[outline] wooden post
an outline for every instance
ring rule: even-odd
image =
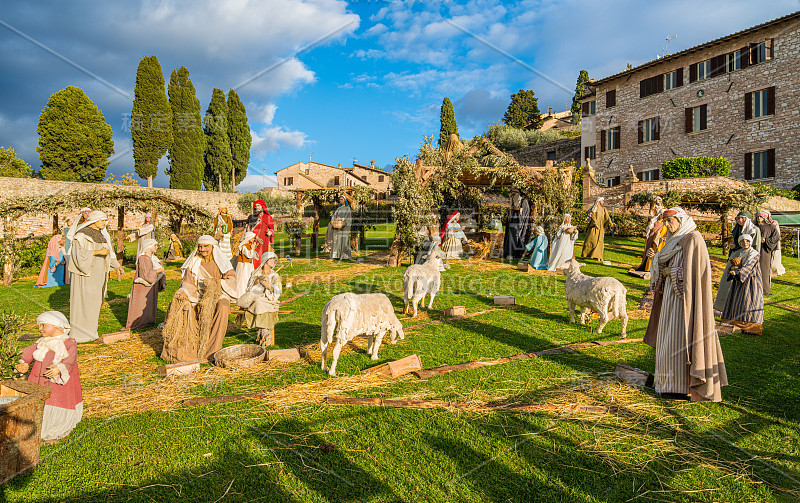
[[[235,175],[235,166],[232,166],[231,179],[231,193],[235,192],[235,184],[236,186],[235,180],[236,176]]]
[[[116,249],[116,253],[117,259],[121,264],[124,257],[124,220],[125,210],[124,206],[119,206],[118,209],[117,229],[116,238],[117,242]]]
[[[3,275],[3,286],[10,286],[13,281],[13,266],[12,261],[13,259],[11,251],[11,240],[16,238],[13,220],[6,216],[3,218],[4,222],[4,252]]]
[[[728,232],[727,213],[726,209],[721,212],[720,224],[721,223],[721,234],[722,247],[723,255],[727,256],[729,251],[728,240]]]
[[[53,215],[53,235],[57,235],[60,231],[59,226],[59,221],[58,214]]]
[[[319,247],[318,238],[319,231],[320,213],[321,206],[320,203],[319,196],[313,196],[312,199],[314,209],[314,213],[312,229],[312,235],[311,242],[313,250],[318,251]]]
[[[220,176],[218,177],[219,185],[219,192],[222,193],[223,191],[223,186],[222,177]]]
[[[152,183],[152,179],[153,179],[152,175],[149,175],[147,178],[147,186],[148,188],[152,188],[153,187]]]
[[[360,204],[360,219],[361,221],[359,237],[359,248],[363,248],[365,244],[365,231],[366,233],[364,218],[364,204]]]

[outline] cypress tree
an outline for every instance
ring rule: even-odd
[[[110,156],[114,153],[113,133],[111,126],[107,124],[102,113],[81,88],[70,86],[51,95],[48,103],[41,113],[37,129],[40,137],[37,149],[42,165],[40,172],[41,176],[46,179],[69,181],[100,182],[105,178]]]
[[[203,181],[206,190],[217,190],[220,186],[219,182],[221,177],[223,189],[229,189],[231,182],[232,156],[231,157],[230,143],[227,131],[227,119],[228,111],[224,91],[215,87],[212,92],[212,97],[204,119],[204,131],[206,136],[205,169]]]
[[[511,95],[511,101],[503,118],[503,123],[518,129],[538,129],[542,123],[541,115],[538,106],[538,98],[535,97],[534,91],[520,89],[519,92]]]
[[[170,188],[200,190],[205,166],[203,155],[205,148],[205,138],[202,126],[200,103],[196,96],[195,89],[189,77],[189,70],[184,66],[172,71],[168,88],[168,94],[172,112],[173,141],[168,154],[170,165],[168,172],[170,176]]]
[[[451,100],[447,97],[445,97],[440,110],[440,132],[439,145],[442,146],[447,142],[451,134],[456,134],[458,137],[458,127],[455,118],[453,106]]]
[[[130,129],[133,146],[133,152],[135,171],[142,178],[148,180],[148,186],[152,186],[152,177],[156,176],[158,171],[158,162],[167,151],[171,145],[173,137],[171,108],[165,90],[165,82],[160,64],[155,54],[141,59],[137,70],[135,92],[131,117],[131,124]]]
[[[246,110],[244,105],[235,91],[230,88],[227,100],[228,114],[227,128],[233,165],[235,180],[236,184],[240,183],[246,176],[249,163],[251,142],[252,142],[251,133],[247,120]]]
[[[589,80],[589,76],[587,70],[580,70],[576,84],[575,95],[574,95],[571,109],[573,117],[573,124],[579,124],[581,119],[581,99],[587,90],[587,83]]]

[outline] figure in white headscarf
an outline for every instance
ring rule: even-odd
[[[127,236],[127,237],[131,242],[138,240],[136,256],[140,256],[142,253],[143,244],[145,239],[155,239],[155,223],[150,213],[146,213],[144,216],[144,222],[138,229]]]
[[[601,262],[603,261],[605,231],[607,227],[615,225],[604,205],[604,198],[599,196],[587,213],[587,220],[586,235],[582,251],[582,257],[587,258],[596,259]]]
[[[736,223],[732,231],[733,245],[729,251],[729,257],[738,252],[741,248],[739,237],[743,234],[747,234],[753,237],[751,247],[756,251],[760,251],[761,239],[761,231],[752,221],[752,214],[745,210],[741,210],[737,215],[735,219]],[[731,282],[721,280],[714,303],[714,310],[721,313],[726,306],[731,287]],[[722,275],[722,278],[727,277],[731,264],[729,260]]]
[[[129,300],[128,315],[125,330],[136,329],[155,324],[157,315],[158,293],[166,288],[166,281],[163,267],[157,257],[156,253],[158,245],[156,240],[147,238],[141,244],[142,251],[137,258],[135,276]]]
[[[731,264],[726,275],[721,278],[722,281],[731,283],[730,293],[721,315],[722,321],[742,325],[735,322],[745,322],[744,329],[748,332],[760,333],[763,322],[764,304],[763,284],[761,277],[760,253],[752,247],[753,236],[747,234],[740,234],[739,239],[740,249],[733,253],[729,259]]]
[[[231,301],[237,299],[235,274],[229,260],[223,256],[215,239],[209,235],[202,235],[197,242],[197,246],[181,267],[182,277],[181,286],[176,292],[168,309],[163,332],[164,343],[161,358],[173,362],[197,360],[211,361],[213,354],[220,349],[227,330]]]
[[[648,250],[648,255],[652,258],[651,273],[651,287],[654,292],[653,306],[644,338],[645,343],[655,348],[656,352],[654,387],[658,393],[669,396],[676,395],[698,401],[721,401],[721,386],[727,385],[727,376],[712,309],[712,271],[707,247],[693,220],[683,209],[677,207],[664,211],[664,223],[668,229],[665,245],[660,251]]]
[[[50,388],[49,398],[45,401],[40,435],[42,440],[56,440],[67,436],[82,418],[82,393],[79,372],[77,364],[77,343],[70,335],[70,324],[64,315],[57,311],[48,311],[39,315],[36,321],[42,337],[34,344],[24,349],[16,368],[17,372],[24,373],[31,369],[28,381]]]
[[[572,259],[574,255],[574,244],[578,237],[578,228],[572,225],[570,214],[565,214],[562,223],[558,230],[555,238],[554,238],[547,269],[550,271],[556,271],[559,266]]]
[[[248,280],[246,291],[238,300],[237,305],[245,310],[245,314],[240,314],[237,319],[238,325],[250,328],[258,328],[258,342],[263,347],[274,345],[274,326],[278,320],[279,298],[282,293],[282,285],[280,277],[275,270],[278,258],[274,252],[267,252],[261,255],[259,267],[253,271]]]
[[[241,238],[238,247],[238,258],[236,266],[236,287],[237,295],[241,295],[246,291],[249,278],[254,269],[254,261],[257,257],[257,253],[256,248],[259,244],[256,234],[250,231],[245,231]]]
[[[123,269],[115,257],[108,232],[104,232],[107,222],[107,216],[101,211],[92,211],[84,223],[75,231],[68,268],[70,276],[70,320],[72,337],[78,342],[88,342],[98,338],[97,332],[100,310],[106,294],[110,270],[117,270],[118,278]]]
[[[536,226],[534,230],[534,237],[526,246],[526,250],[531,252],[531,257],[529,261],[530,267],[537,270],[546,270],[548,266],[548,246],[549,242],[542,226]]]

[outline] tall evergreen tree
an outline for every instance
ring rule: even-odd
[[[33,177],[33,171],[30,165],[16,155],[14,148],[8,148],[0,147],[0,176],[6,177],[29,178]]]
[[[202,125],[200,103],[196,96],[195,89],[189,77],[189,70],[184,66],[172,71],[168,88],[168,94],[172,112],[173,141],[168,154],[170,165],[168,172],[170,176],[170,188],[200,190],[205,166],[203,154],[205,149],[205,137]]]
[[[589,80],[589,73],[585,70],[580,70],[577,81],[571,109],[573,117],[573,124],[579,124],[581,119],[581,100],[587,89],[587,83]]]
[[[233,166],[229,139],[227,129],[227,119],[228,111],[224,91],[215,87],[212,92],[212,97],[204,119],[204,131],[206,136],[205,169],[203,181],[206,190],[216,190],[220,188],[220,179],[222,180],[221,189],[230,189],[231,179],[231,170]]]
[[[445,97],[441,106],[440,113],[440,132],[439,145],[442,146],[447,142],[451,134],[455,134],[458,135],[458,129],[451,100],[447,97]]]
[[[244,105],[235,91],[230,88],[227,99],[228,115],[227,128],[233,164],[235,180],[235,184],[240,183],[246,176],[249,163],[251,142],[252,142],[251,132],[247,120],[246,110]]]
[[[538,129],[542,124],[541,115],[538,106],[538,98],[535,97],[534,91],[520,89],[519,92],[511,95],[511,101],[503,118],[503,123],[518,129]]]
[[[158,171],[158,162],[167,151],[171,145],[173,137],[172,124],[172,111],[165,90],[165,82],[161,66],[156,56],[152,55],[141,58],[137,71],[135,91],[130,125],[135,170],[140,177],[148,181],[148,186],[152,186],[152,178],[156,176]]]
[[[102,113],[81,88],[70,86],[53,94],[41,114],[37,129],[40,137],[37,149],[42,165],[40,173],[43,178],[48,179],[69,181],[100,182],[105,178],[110,156],[114,153],[113,133],[111,126],[107,124]]]

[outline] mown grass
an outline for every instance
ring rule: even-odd
[[[800,268],[795,259],[784,258],[789,273],[773,284],[773,294],[767,306],[764,336],[740,334],[721,337],[731,385],[723,389],[724,402],[715,405],[662,400],[651,391],[630,389],[609,375],[618,362],[653,371],[653,349],[639,343],[592,348],[420,380],[409,376],[353,395],[512,403],[561,403],[579,399],[590,403],[618,405],[619,413],[603,415],[455,411],[309,405],[300,396],[296,407],[272,408],[255,401],[108,417],[86,417],[67,440],[44,447],[37,469],[15,479],[3,487],[7,501],[565,501],[598,502],[653,501],[796,501],[800,495],[800,355],[797,345]],[[590,326],[570,325],[563,296],[563,276],[527,275],[496,263],[462,261],[443,274],[443,284],[433,309],[414,320],[398,315],[405,326],[445,317],[439,310],[461,304],[471,312],[492,308],[493,295],[516,295],[517,306],[407,332],[405,342],[381,347],[379,363],[418,353],[427,367],[541,350],[565,344],[618,337],[620,324],[613,320],[599,337]],[[320,310],[333,294],[346,291],[387,293],[399,313],[402,305],[401,268],[367,268],[359,264],[300,259],[280,271],[285,281],[318,273],[316,283],[296,282],[283,296],[309,292],[284,308],[295,310],[276,326],[276,346],[285,347],[318,342]],[[0,302],[31,317],[46,309],[68,310],[68,289],[33,290],[30,279],[0,290]],[[587,264],[584,271],[592,275],[613,275],[628,286],[628,309],[637,309],[645,282],[625,274],[626,265],[638,263],[635,250],[608,248],[606,255],[613,265]],[[327,379],[317,363],[292,363],[245,383],[260,389]],[[111,283],[108,306],[101,313],[101,332],[117,331],[125,321],[127,303],[116,300],[129,293],[130,280]],[[364,352],[350,352],[339,358],[338,373],[351,376],[374,364]],[[243,385],[234,378],[194,389],[197,395],[215,396],[234,392]],[[642,337],[647,319],[630,319],[628,337]],[[251,333],[233,330],[225,340],[226,345],[252,339]],[[178,284],[173,279],[158,301],[162,313]],[[642,239],[609,239],[611,245],[641,247]],[[333,444],[331,452],[319,446]]]

